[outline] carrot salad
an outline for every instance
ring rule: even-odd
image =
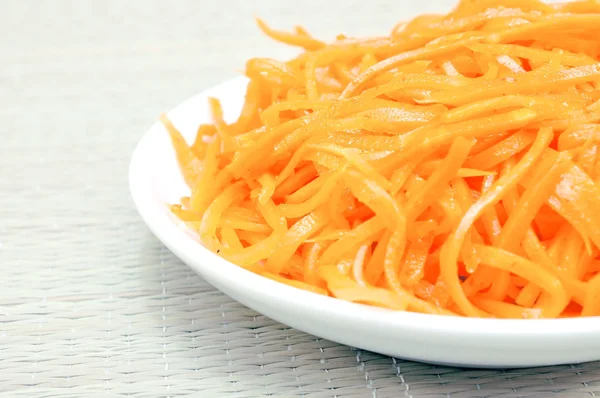
[[[249,59],[244,70],[248,80],[243,108],[236,122],[226,123],[219,100],[210,98],[213,122],[199,126],[194,143],[188,143],[164,114],[161,119],[171,137],[181,171],[191,193],[170,210],[198,234],[204,245],[229,261],[272,280],[315,293],[379,307],[432,314],[508,318],[546,318],[600,316],[600,2],[586,1],[549,5],[537,0],[463,0],[447,15],[422,15],[394,27],[389,36],[368,38],[340,36],[330,43],[317,39],[300,26],[289,32],[276,30],[259,19],[258,26],[269,37],[302,50],[298,56],[286,62],[265,58]]]

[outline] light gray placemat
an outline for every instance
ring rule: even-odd
[[[129,157],[136,142],[161,111],[169,109],[204,88],[233,76],[251,55],[286,57],[294,53],[261,37],[251,18],[256,13],[282,29],[300,22],[320,36],[329,37],[343,30],[357,35],[386,33],[410,2],[390,1],[233,1],[39,1],[4,2],[0,18],[0,279],[0,396],[5,397],[127,396],[136,397],[181,396],[222,397],[303,396],[312,397],[438,397],[539,396],[582,397],[600,395],[600,363],[518,371],[462,370],[401,361],[335,344],[288,328],[247,309],[212,288],[180,262],[151,235],[136,214],[128,194],[126,177]],[[420,10],[451,6],[451,1],[419,1]]]

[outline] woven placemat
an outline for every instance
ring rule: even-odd
[[[172,255],[147,230],[134,210],[127,188],[127,167],[134,145],[158,114],[210,85],[228,78],[252,55],[288,56],[290,52],[258,36],[251,18],[255,13],[284,28],[300,22],[326,38],[345,29],[357,34],[381,33],[399,19],[392,11],[401,3],[391,0],[366,6],[360,1],[301,2],[247,1],[222,0],[218,2],[178,1],[47,1],[23,0],[3,8],[0,41],[0,197],[0,396],[5,397],[78,397],[87,396],[158,397],[163,396],[242,397],[282,396],[333,397],[580,397],[600,395],[600,363],[522,370],[462,370],[402,361],[346,347],[290,329],[244,307],[215,290]],[[451,1],[419,1],[420,12],[452,5]]]

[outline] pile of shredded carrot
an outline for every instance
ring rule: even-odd
[[[299,26],[291,32],[276,31],[258,19],[259,29],[275,40],[304,49],[295,59],[285,62],[260,57],[247,61],[245,73],[249,80],[243,108],[236,122],[226,123],[219,100],[210,99],[213,123],[200,125],[195,142],[189,145],[165,115],[160,118],[170,133],[182,173],[192,193],[170,209],[197,233],[204,245],[229,261],[275,281],[339,299],[398,310],[473,317],[534,318],[600,316],[600,1],[587,1],[550,5],[534,0],[464,0],[446,15],[424,15],[396,26],[388,37],[352,38],[340,35],[330,44],[317,39]]]

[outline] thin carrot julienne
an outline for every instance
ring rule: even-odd
[[[300,26],[289,32],[275,30],[257,18],[258,27],[269,37],[303,51],[290,62],[258,57],[246,62],[247,90],[238,120],[226,123],[219,99],[209,99],[213,123],[200,125],[191,145],[165,114],[160,118],[169,135],[189,195],[169,208],[187,227],[195,230],[204,246],[245,269],[291,287],[352,302],[391,309],[441,315],[507,318],[550,318],[600,315],[600,42],[600,8],[587,1],[548,6],[540,1],[463,0],[446,15],[422,16],[396,26],[389,36],[369,38],[339,37],[331,43],[317,39]]]

